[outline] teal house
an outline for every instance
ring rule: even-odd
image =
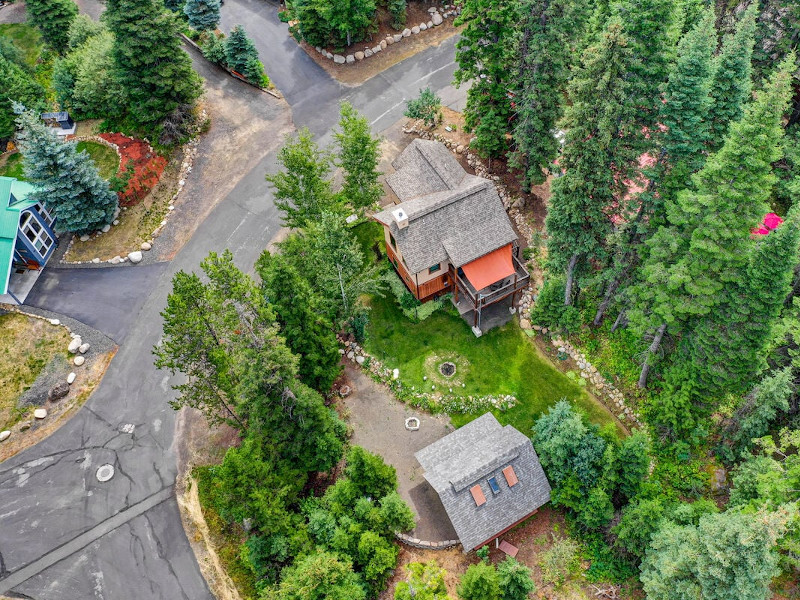
[[[21,304],[37,279],[39,273],[49,259],[57,245],[57,239],[53,229],[55,219],[42,204],[28,198],[34,188],[28,183],[7,177],[0,177],[0,302]]]

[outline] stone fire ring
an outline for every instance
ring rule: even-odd
[[[420,424],[420,419],[416,417],[410,417],[405,419],[405,428],[410,431],[415,431],[419,430]]]
[[[452,362],[448,361],[439,365],[439,372],[445,377],[450,378],[454,376],[456,372],[456,365]]]

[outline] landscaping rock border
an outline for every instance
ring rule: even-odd
[[[437,7],[430,7],[429,12],[430,20],[404,29],[402,32],[387,35],[384,39],[379,40],[373,45],[366,46],[359,50],[344,55],[332,53],[318,45],[313,49],[324,58],[331,60],[338,65],[352,65],[378,54],[391,45],[401,42],[406,38],[423,33],[427,30],[440,26],[446,18],[454,18],[461,13],[461,8],[453,4],[445,4],[441,9]]]
[[[178,188],[173,195],[168,206],[167,211],[159,225],[154,229],[149,238],[138,247],[133,249],[124,256],[118,255],[110,259],[103,260],[96,258],[89,261],[71,261],[67,260],[70,250],[75,243],[88,241],[89,236],[72,236],[58,264],[65,266],[101,266],[128,264],[138,264],[143,262],[143,252],[150,252],[157,238],[166,225],[170,214],[174,211],[175,205],[185,185],[186,179],[192,171],[194,161],[197,155],[197,147],[200,141],[199,136],[192,139],[183,146],[183,159],[178,177]],[[202,123],[208,116],[204,108],[198,118]],[[81,136],[80,140],[100,141],[102,137],[95,140],[93,136]],[[117,216],[120,210],[125,211],[128,207],[122,207],[118,209]],[[103,235],[103,231],[95,232],[95,236]],[[117,224],[116,216],[112,226]],[[115,146],[110,143],[106,142],[111,147]]]
[[[437,542],[432,542],[419,539],[403,533],[396,533],[394,538],[402,543],[409,546],[421,549],[441,550],[453,547],[461,544],[460,540],[449,540]]]
[[[91,346],[101,355],[117,345],[109,338],[100,332],[89,327],[77,320],[42,309],[26,306],[24,311],[19,305],[9,305],[1,304],[0,310],[7,313],[12,312],[36,319],[48,322],[51,326],[64,328],[71,337],[70,345],[63,350],[71,353],[71,349],[76,339],[81,341],[76,352],[81,353],[80,348],[85,347],[84,354]],[[23,433],[31,429],[31,421],[21,421],[10,430],[0,431],[0,442],[7,440],[16,434]],[[65,376],[62,383],[70,385],[75,381],[75,373],[66,368],[69,375]],[[39,412],[35,419],[45,419],[48,414]],[[52,403],[61,402],[68,393],[54,400],[48,400]],[[78,354],[79,358],[84,358],[83,354]]]

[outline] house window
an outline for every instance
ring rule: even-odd
[[[496,477],[492,477],[487,480],[487,481],[493,493],[493,494],[497,494],[500,492],[500,488],[497,481]]]
[[[397,249],[397,247],[395,239],[391,233],[389,233],[389,237],[391,245],[394,249]]]
[[[33,210],[38,213],[48,226],[52,226],[54,219],[43,205],[39,203],[34,205]]]
[[[431,274],[441,269],[441,263],[437,263],[437,264],[430,267],[429,270],[429,274]]]
[[[38,253],[43,256],[47,253],[53,244],[53,240],[45,229],[31,213],[26,211],[24,214],[20,229],[25,236],[31,243]]]

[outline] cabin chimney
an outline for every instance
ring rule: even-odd
[[[397,225],[399,230],[405,229],[408,225],[409,220],[407,215],[402,208],[397,208],[391,213]]]

